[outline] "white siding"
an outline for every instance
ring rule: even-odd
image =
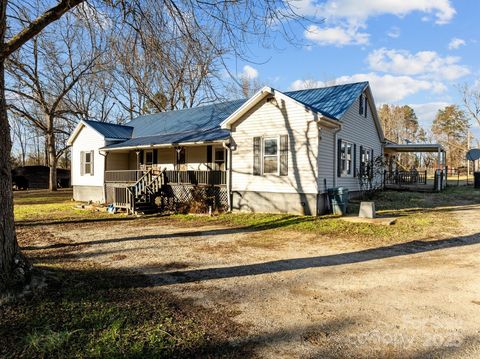
[[[318,130],[314,119],[314,115],[303,106],[277,95],[276,103],[263,101],[250,111],[242,118],[234,124],[231,135],[236,149],[232,153],[232,191],[240,191],[273,192],[286,193],[317,193],[317,162]],[[272,174],[253,176],[253,137],[277,137],[281,135],[289,135],[288,172],[288,176],[281,176]]]
[[[73,186],[104,186],[104,181],[105,157],[99,153],[99,149],[105,146],[105,140],[103,136],[88,126],[84,126],[75,139],[72,146],[71,153],[72,154],[71,161],[71,180]],[[81,151],[94,151],[94,175],[86,174],[82,176],[81,173]]]
[[[335,170],[335,163],[336,159],[335,148],[334,132],[338,130],[321,127],[320,130],[319,153],[318,160],[318,187],[320,193],[324,193],[327,188],[333,187],[336,175]]]

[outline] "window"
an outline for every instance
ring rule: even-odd
[[[276,174],[280,176],[288,176],[288,160],[289,144],[288,135],[281,135],[277,137],[265,137],[267,138],[257,137],[253,137],[253,175],[258,176],[265,174]]]
[[[359,98],[359,114],[365,116],[363,117],[367,117],[368,109],[368,100],[366,95],[365,94],[361,94]]]
[[[368,109],[368,102],[366,94],[364,97],[364,114],[365,118],[367,117]]]
[[[216,148],[215,151],[215,170],[221,170],[221,171],[225,170],[225,150],[222,148]]]
[[[265,138],[263,144],[263,174],[275,173],[279,172],[278,171],[278,138]]]
[[[92,157],[90,152],[86,152],[85,155],[85,161],[84,166],[85,170],[85,174],[90,174],[91,172],[91,157]]]
[[[153,163],[153,151],[145,151],[145,164],[148,165],[152,165]]]
[[[339,152],[340,156],[340,162],[339,160],[340,169],[339,173],[340,171],[341,176],[353,176],[353,149],[354,145],[352,143],[344,141],[341,141],[341,144]]]
[[[90,151],[86,152],[82,151],[80,154],[81,169],[80,170],[82,176],[85,175],[94,175],[94,151]]]
[[[360,175],[363,176],[368,176],[369,172],[373,171],[373,150],[370,148],[361,146],[360,149]]]

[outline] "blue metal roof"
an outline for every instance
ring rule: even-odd
[[[132,138],[133,127],[127,126],[108,123],[96,121],[88,120],[84,120],[85,124],[86,123],[107,138],[112,139],[124,140]]]
[[[355,83],[334,86],[321,88],[301,90],[297,91],[285,92],[284,94],[311,108],[313,110],[331,118],[340,120],[345,113],[365,89],[368,85],[368,82],[361,82]]]
[[[152,136],[138,137],[122,142],[106,146],[110,149],[115,148],[133,147],[166,144],[195,143],[195,142],[214,141],[228,139],[230,135],[230,131],[221,129],[218,127],[210,130],[198,131],[180,132],[168,134],[163,134]]]
[[[129,130],[130,136],[124,137],[126,141],[107,146],[107,148],[117,148],[181,143],[211,141],[228,139],[230,132],[220,128],[220,124],[245,103],[247,99],[233,101],[180,110],[157,113],[138,117],[128,122],[127,126],[111,125],[114,133],[113,128],[124,128],[124,136]],[[315,111],[331,118],[339,120],[351,106],[368,85],[368,82],[355,83],[322,88],[285,92],[285,94]],[[104,131],[108,124],[91,121],[87,121],[100,132]],[[113,137],[111,132],[105,137],[116,138],[120,137]]]
[[[164,112],[148,115],[138,117],[127,123],[128,126],[134,127],[132,138],[138,137],[180,133],[194,131],[205,131],[215,128],[219,128],[221,123],[244,103],[247,99],[238,100],[208,105],[192,108],[180,110]]]

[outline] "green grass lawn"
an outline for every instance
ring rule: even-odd
[[[16,223],[35,222],[60,222],[65,221],[101,219],[118,219],[119,215],[113,216],[105,212],[86,210],[82,210],[75,207],[76,203],[72,201],[72,190],[61,190],[54,192],[50,192],[46,190],[31,190],[29,191],[20,191],[14,192],[14,214]]]
[[[48,271],[48,287],[24,298],[11,301],[0,305],[0,358],[170,358],[191,357],[197,355],[242,355],[241,350],[225,344],[229,335],[240,330],[226,315],[212,312],[187,301],[172,297],[165,291],[141,288],[148,285],[148,279],[139,275],[108,270],[88,263],[66,262],[57,263],[57,267],[48,265],[47,261],[36,264]],[[132,284],[140,288],[131,288]]]
[[[471,187],[450,187],[440,193],[426,193],[387,191],[376,194],[373,200],[379,216],[397,217],[397,223],[390,226],[347,222],[330,215],[317,217],[274,214],[228,213],[213,217],[194,215],[174,215],[173,217],[184,222],[200,223],[247,227],[253,230],[288,230],[315,234],[349,240],[365,240],[381,242],[391,240],[395,242],[422,239],[435,238],[447,231],[454,231],[458,224],[457,220],[451,215],[451,211],[460,206],[480,203],[480,190],[475,190]],[[359,201],[352,201],[349,207],[352,215],[358,213]]]

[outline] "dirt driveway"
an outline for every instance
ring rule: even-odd
[[[480,358],[480,206],[471,206],[451,215],[461,216],[464,236],[455,238],[447,238],[426,242],[421,241],[373,247],[351,246],[311,235],[282,231],[249,231],[219,227],[181,227],[175,222],[154,220],[118,222],[98,225],[87,224],[44,227],[44,229],[62,238],[60,245],[79,247],[76,256],[120,269],[133,269],[151,275],[154,290],[159,287],[167,288],[177,295],[193,299],[202,305],[213,308],[227,308],[234,321],[246,326],[250,336],[232,339],[240,345],[250,345],[258,356],[270,358],[293,357],[455,357]]]

